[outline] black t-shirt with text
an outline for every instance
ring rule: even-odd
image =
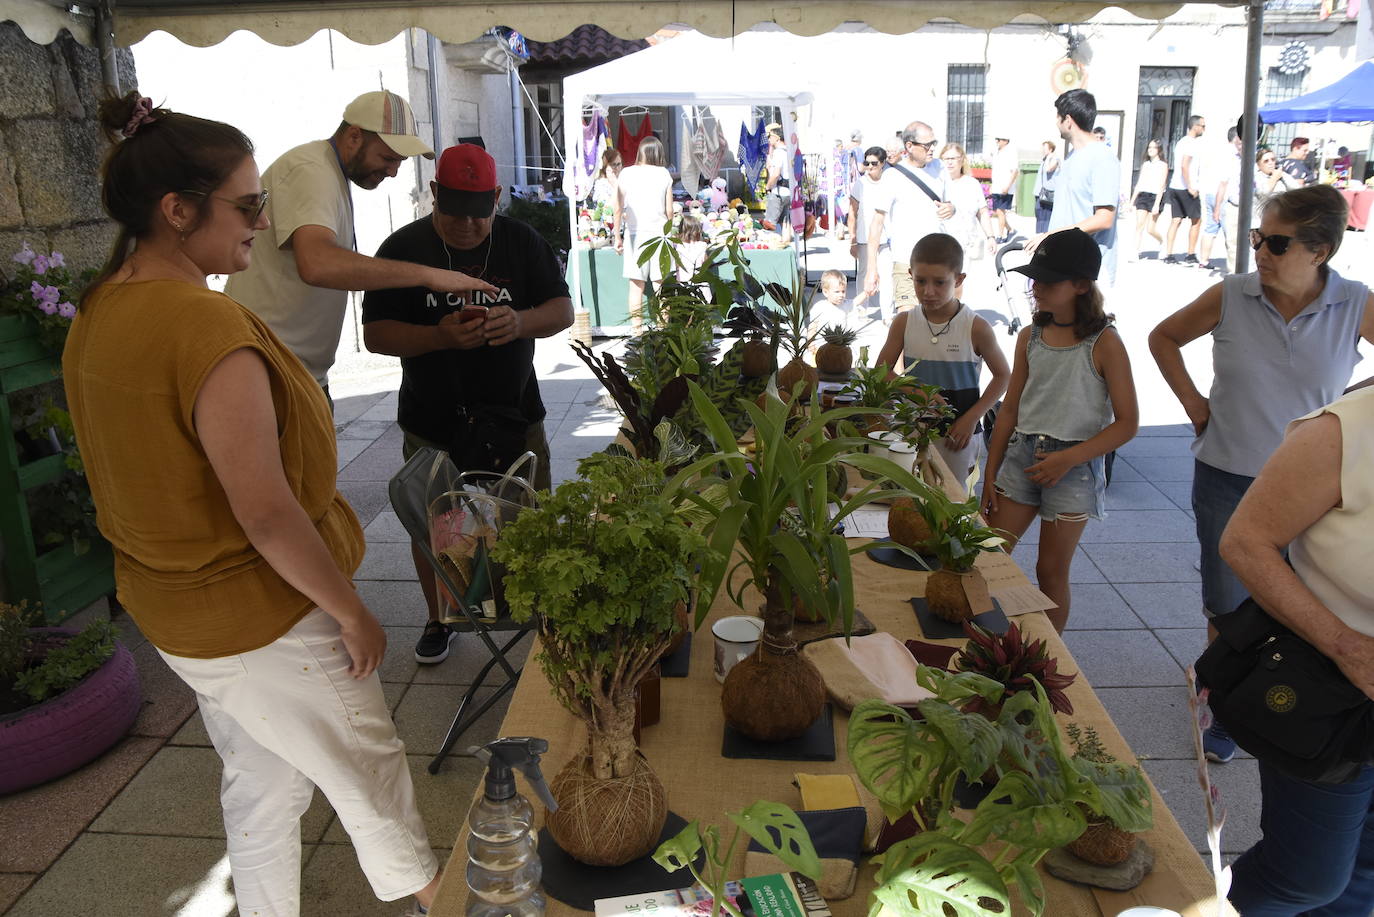
[[[483,279],[497,287],[498,293],[439,293],[420,287],[368,291],[364,296],[362,322],[392,320],[421,325],[436,325],[444,315],[458,311],[469,302],[490,307],[502,305],[525,311],[553,299],[570,295],[551,246],[528,225],[497,214],[489,238],[472,250],[460,250],[443,244],[428,215],[391,234],[378,249],[376,256],[458,271]],[[518,408],[530,424],[542,420],[545,414],[533,368],[535,340],[524,337],[500,346],[485,345],[471,350],[443,350],[401,359],[403,374],[399,397],[398,421],[404,430],[437,443],[448,444],[455,435],[458,405],[497,405]]]

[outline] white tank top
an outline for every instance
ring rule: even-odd
[[[1351,628],[1368,636],[1374,636],[1374,564],[1370,563],[1374,541],[1374,465],[1374,387],[1368,387],[1344,396],[1331,404],[1294,421],[1289,427],[1327,412],[1340,419],[1342,444],[1340,481],[1341,505],[1328,511],[1293,541],[1289,548],[1290,561],[1298,576],[1327,608]]]

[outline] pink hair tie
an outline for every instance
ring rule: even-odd
[[[122,131],[122,135],[126,138],[133,137],[140,125],[159,120],[152,115],[153,103],[149,97],[141,97],[134,107],[130,118]]]

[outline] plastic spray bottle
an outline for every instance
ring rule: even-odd
[[[516,792],[513,770],[520,769],[549,811],[558,809],[540,770],[539,759],[548,749],[547,740],[531,737],[507,737],[467,751],[487,765],[484,793],[473,805],[469,813],[468,865],[465,877],[470,891],[465,912],[468,917],[535,917],[544,913],[545,901],[540,884],[542,869],[531,827],[534,812],[529,802]]]

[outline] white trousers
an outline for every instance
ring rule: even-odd
[[[403,743],[398,739],[376,672],[360,682],[347,675],[350,661],[333,618],[316,608],[277,641],[246,654],[210,659],[194,659],[161,653],[171,668],[195,690],[207,731],[223,762],[221,798],[230,864],[240,914],[246,917],[298,917],[300,884],[300,818],[310,804],[314,785],[323,791],[351,838],[361,866],[377,898],[389,902],[423,889],[436,875],[438,866],[417,808]]]

